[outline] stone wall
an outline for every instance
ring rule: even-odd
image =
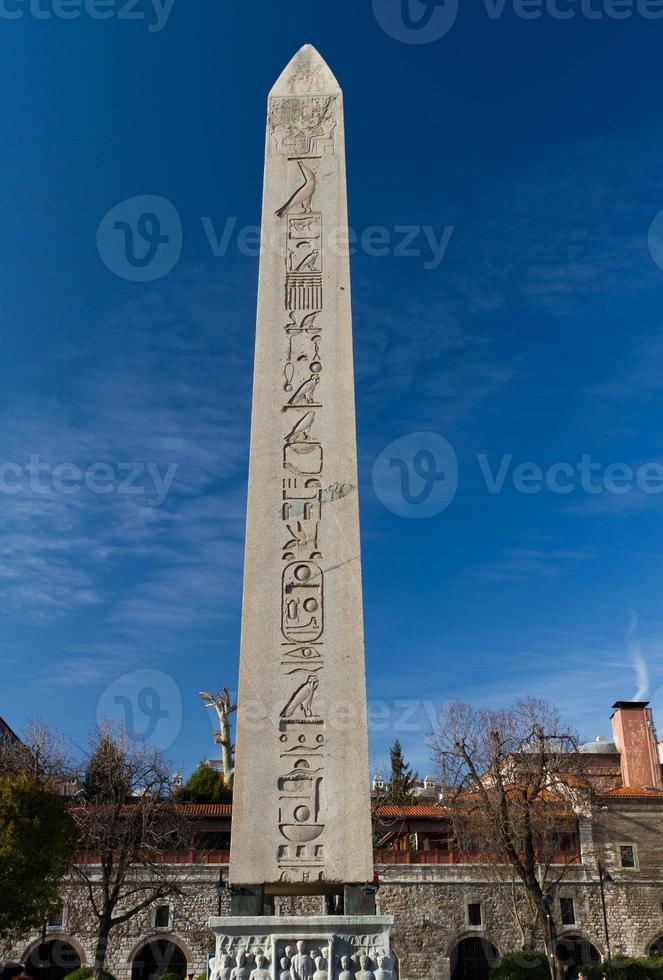
[[[613,954],[643,955],[663,933],[663,807],[658,803],[622,800],[598,811],[593,822],[581,820],[582,864],[568,868],[556,889],[554,915],[560,937],[574,935],[590,940],[602,956],[606,952],[597,863],[601,860],[613,879],[606,886],[606,899]],[[495,882],[484,867],[467,865],[390,865],[377,868],[382,883],[378,893],[379,912],[395,916],[393,940],[400,967],[400,980],[450,980],[456,945],[465,938],[475,936],[488,941],[500,954],[520,949],[523,941],[507,900],[508,888]],[[142,945],[156,938],[169,939],[183,950],[190,972],[203,973],[215,942],[207,924],[211,916],[230,914],[229,894],[223,883],[228,881],[228,867],[204,865],[176,867],[181,894],[163,903],[172,906],[169,928],[157,930],[154,925],[154,910],[146,911],[114,931],[106,966],[120,980],[131,980],[131,965]],[[67,885],[63,891],[68,913],[63,927],[48,934],[72,942],[86,964],[92,964],[94,953],[94,925],[82,886]],[[279,899],[276,912],[282,915],[322,915],[322,899],[303,899]],[[24,959],[41,938],[36,933],[0,947],[0,957]],[[637,867],[632,870],[620,868],[619,853],[619,843],[637,844]],[[560,898],[573,898],[576,922],[571,926],[560,926]],[[481,905],[481,926],[470,925],[468,914],[468,904]]]

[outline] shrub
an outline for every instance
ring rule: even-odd
[[[490,971],[490,980],[550,980],[550,973],[547,958],[544,953],[538,951],[526,950],[505,955],[495,962]]]
[[[161,975],[157,980],[183,980],[182,975],[170,972],[168,972]]]
[[[663,980],[663,957],[618,957],[612,960],[612,968],[613,980]],[[602,980],[603,975],[607,975],[607,964],[603,963],[590,966],[582,969],[589,980]]]
[[[79,967],[78,969],[73,971],[65,976],[63,980],[91,980],[94,976],[94,967]],[[104,980],[116,980],[111,974],[104,972],[103,976]]]

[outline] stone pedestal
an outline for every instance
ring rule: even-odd
[[[394,918],[386,916],[263,917],[241,917],[236,918],[212,918],[209,925],[216,936],[216,949],[213,980],[242,980],[359,980],[394,980],[395,976],[390,948],[390,931]]]

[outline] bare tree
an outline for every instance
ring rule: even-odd
[[[232,787],[234,776],[234,763],[233,758],[235,747],[232,741],[231,733],[230,716],[237,711],[237,704],[233,704],[229,689],[224,687],[214,695],[208,692],[200,692],[199,696],[206,702],[206,707],[215,708],[220,728],[214,734],[215,741],[221,746],[224,780],[227,787]]]
[[[542,937],[552,976],[557,977],[551,895],[568,870],[571,853],[560,864],[560,854],[565,840],[572,840],[578,813],[589,807],[592,788],[585,774],[576,736],[562,725],[558,712],[544,702],[530,697],[505,710],[479,709],[456,701],[449,704],[440,717],[431,742],[438,762],[459,849],[486,866],[486,872],[517,922],[525,948],[531,945],[538,932]]]
[[[81,790],[71,810],[77,833],[77,853],[71,869],[71,877],[86,889],[91,911],[96,919],[95,980],[102,980],[110,932],[159,900],[181,892],[181,875],[175,876],[168,855],[191,847],[189,824],[171,793],[171,767],[160,751],[123,729],[116,731],[104,723],[90,737],[89,753],[80,773]]]
[[[62,734],[50,728],[40,719],[31,719],[26,722],[20,738],[6,738],[0,741],[0,774],[14,775],[22,773],[40,782],[44,782],[56,786],[66,782],[73,772],[74,765],[67,751],[65,739]]]

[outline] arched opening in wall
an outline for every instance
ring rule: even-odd
[[[26,973],[35,980],[62,980],[68,974],[81,966],[81,960],[75,948],[64,940],[51,940],[40,944],[32,950],[26,961]]]
[[[556,948],[557,958],[562,968],[564,977],[569,978],[576,976],[578,968],[600,963],[602,958],[596,947],[587,939],[578,935],[569,935],[558,941]]]
[[[132,963],[132,980],[156,980],[166,973],[175,974],[183,980],[186,976],[187,968],[186,956],[180,947],[174,943],[164,939],[155,939],[142,946],[136,954]]]
[[[480,937],[469,937],[460,941],[453,949],[451,957],[451,980],[489,980],[490,968],[498,957],[498,951],[491,943]]]
[[[650,947],[648,955],[652,957],[663,957],[663,936],[661,936]]]

